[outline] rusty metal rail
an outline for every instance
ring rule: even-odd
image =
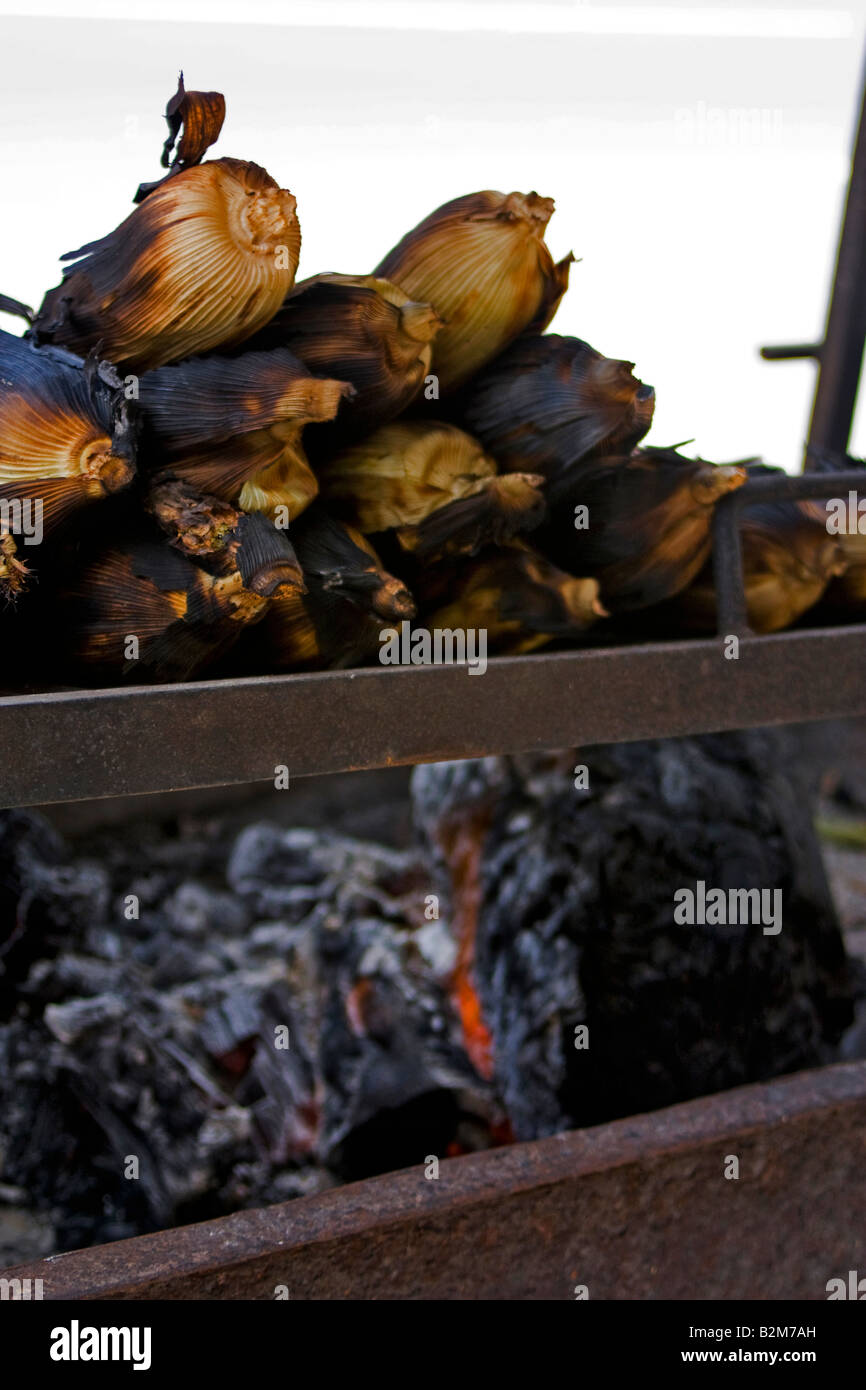
[[[42,1278],[46,1299],[272,1299],[281,1284],[292,1299],[574,1299],[576,1285],[586,1285],[590,1299],[825,1299],[827,1280],[866,1267],[866,1061],[802,1073],[579,1132],[445,1161],[438,1180],[425,1180],[423,1161],[415,1168],[277,1206],[60,1256],[5,1271],[4,1278]],[[730,1155],[739,1159],[739,1178],[724,1177]]]
[[[726,660],[721,638],[492,659],[483,675],[473,676],[462,666],[384,668],[0,698],[0,806],[30,805],[272,780],[277,766],[287,766],[290,777],[602,742],[617,742],[839,717],[866,712],[866,625],[743,638],[737,660]]]

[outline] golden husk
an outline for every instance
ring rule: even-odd
[[[555,265],[543,237],[554,208],[553,200],[531,193],[484,191],[453,200],[432,213],[407,234],[377,267],[375,274],[390,279],[413,299],[430,303],[446,323],[434,343],[433,370],[442,391],[452,391],[488,363],[536,319],[549,322],[567,283],[567,264]]]
[[[293,194],[279,187],[261,166],[226,157],[183,170],[159,184],[112,234],[63,258],[75,261],[60,285],[46,295],[34,325],[41,337],[84,354],[100,341],[102,354],[126,372],[141,372],[250,337],[275,314],[293,283],[300,252],[300,231]]]
[[[120,388],[107,365],[91,361],[86,363],[65,353],[34,347],[32,343],[4,333],[0,335],[0,497],[8,503],[28,501],[41,504],[43,530],[48,532],[76,508],[127,487],[135,473],[134,434]]]
[[[496,465],[474,438],[452,425],[402,419],[385,426],[323,465],[320,474],[323,496],[339,515],[365,533],[374,533],[398,527],[416,526],[442,505],[477,494],[496,474]]]

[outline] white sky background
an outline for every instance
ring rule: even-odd
[[[757,357],[760,344],[813,340],[822,330],[850,153],[866,22],[866,0],[790,4],[612,3],[420,0],[303,0],[150,1],[143,7],[104,3],[28,3],[0,2],[0,188],[0,290],[35,305],[60,276],[59,255],[107,232],[128,214],[136,184],[159,176],[164,107],[182,66],[188,87],[223,90],[229,113],[215,153],[256,160],[296,195],[303,236],[300,276],[326,270],[367,273],[408,228],[447,199],[480,188],[536,190],[558,202],[547,239],[557,258],[571,248],[580,258],[554,329],[581,336],[606,353],[636,361],[638,374],[658,390],[652,441],[663,444],[691,438],[704,456],[724,460],[754,453],[797,469],[815,380],[810,363],[765,364]],[[866,404],[861,404],[852,447],[866,454]]]

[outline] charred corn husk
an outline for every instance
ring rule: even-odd
[[[400,527],[395,534],[403,548],[412,552],[418,562],[424,563],[459,554],[476,554],[483,546],[503,544],[518,535],[533,530],[545,516],[545,499],[541,490],[545,481],[539,474],[507,473],[489,478],[480,491],[435,509],[416,525]]]
[[[391,282],[371,276],[323,274],[297,284],[274,319],[251,340],[249,348],[289,348],[313,373],[353,383],[356,395],[347,401],[334,422],[311,429],[307,444],[319,454],[329,452],[398,416],[418,394],[431,370],[433,340],[442,322],[429,304],[416,302]]]
[[[321,467],[323,495],[340,516],[368,535],[395,529],[404,548],[418,551],[419,558],[473,550],[486,541],[503,540],[538,523],[543,513],[543,499],[538,489],[543,480],[534,475],[498,475],[495,463],[472,437],[451,424],[402,420],[383,427]]]
[[[358,530],[335,519],[321,506],[315,505],[306,512],[291,530],[304,575],[314,587],[332,593],[338,593],[359,607],[382,619],[392,621],[414,616],[415,604],[403,581],[386,572],[375,549]]]
[[[576,578],[564,572],[524,542],[513,541],[504,546],[488,548],[475,557],[457,560],[447,576],[433,574],[428,587],[419,593],[425,625],[430,629],[465,629],[486,630],[488,650],[493,653],[518,654],[534,651],[554,640],[577,640],[606,612],[600,600],[598,582],[593,578]]]
[[[598,460],[574,474],[567,474],[548,488],[548,519],[536,535],[536,543],[550,558],[570,572],[595,576],[600,582],[602,603],[614,614],[655,605],[683,590],[696,576],[710,554],[712,513],[716,500],[745,483],[747,470],[741,465],[718,465],[684,456],[674,449],[646,448],[625,457]]]
[[[77,508],[101,499],[129,485],[135,473],[135,422],[120,381],[109,364],[91,359],[84,361],[58,349],[36,348],[31,342],[0,332],[0,524],[6,532],[4,572],[0,585],[9,597],[24,585],[24,558],[30,544],[36,544]],[[16,561],[8,541],[18,538]]]
[[[199,163],[208,149],[218,139],[225,117],[226,108],[223,94],[216,92],[186,91],[181,71],[177,90],[166,106],[165,117],[169,130],[162,152],[161,165],[170,171],[167,177]],[[140,185],[134,200],[137,204],[165,180],[159,180],[154,183]]]
[[[191,559],[207,568],[221,565],[240,515],[237,509],[217,498],[200,492],[186,482],[174,480],[153,485],[146,498],[146,509],[154,518],[174,548],[181,550]]]
[[[257,663],[268,669],[295,670],[351,667],[362,664],[374,657],[379,648],[379,635],[383,625],[413,618],[416,610],[414,600],[403,582],[386,571],[370,543],[352,528],[339,523],[315,503],[292,528],[293,540],[305,574],[306,594],[277,597],[265,617],[248,646]]]
[[[140,384],[140,402],[144,424],[143,453],[157,480],[178,479],[247,511],[262,511],[278,521],[294,519],[315,496],[319,487],[303,449],[302,432],[308,424],[333,418],[342,400],[354,391],[349,383],[311,376],[305,366],[285,349],[244,354],[236,358],[196,358],[143,375]]]
[[[579,339],[554,335],[525,336],[472,382],[461,405],[461,423],[481,440],[503,469],[530,469],[552,480],[574,470],[589,456],[627,454],[651,428],[655,399],[654,390],[633,376],[633,363],[607,358]]]
[[[230,441],[240,435],[284,423],[299,429],[313,421],[330,419],[353,389],[349,383],[316,376],[287,349],[251,352],[232,358],[213,356],[194,358],[144,374],[139,386],[145,445],[168,460],[186,457],[192,449]]]
[[[286,597],[304,592],[306,587],[301,567],[293,547],[282,530],[278,528],[263,514],[241,512],[227,548],[224,570],[229,573],[229,561],[237,571],[245,590],[267,598]]]
[[[84,353],[100,342],[102,353],[124,371],[137,373],[224,345],[240,343],[273,317],[293,283],[301,244],[293,194],[281,188],[260,166],[228,157],[187,168],[159,184],[113,233],[61,258],[71,264],[59,286],[47,293],[33,327],[39,338]]]
[[[173,481],[154,486],[147,497],[147,507],[173,546],[212,573],[225,575],[238,571],[247,589],[267,597],[275,593],[304,592],[304,583],[299,561],[284,531],[275,527],[269,519],[260,514],[246,514],[214,497],[201,494],[184,482]]]
[[[246,585],[239,569],[216,577],[165,543],[137,540],[101,549],[83,558],[66,576],[60,605],[65,635],[73,661],[102,678],[167,681],[190,679],[212,665],[232,647],[244,628],[262,618],[271,600]]]
[[[31,307],[9,296],[0,294],[0,311],[22,319],[31,325],[35,317],[35,313]]]
[[[457,198],[434,211],[403,238],[373,272],[390,279],[415,300],[429,302],[446,323],[434,343],[433,370],[442,391],[453,390],[482,368],[533,322],[549,323],[567,284],[569,259],[555,266],[543,236],[555,206],[552,199],[530,194],[484,191]]]
[[[781,502],[755,504],[742,510],[741,529],[744,582],[749,625],[756,633],[770,633],[790,626],[821,599],[833,577],[843,574],[848,564],[838,540],[828,534],[825,524],[812,517],[802,503]],[[712,573],[709,565],[676,600],[676,613],[683,627],[697,631],[713,631],[716,623],[716,604]],[[762,464],[748,464],[748,476],[775,471]]]

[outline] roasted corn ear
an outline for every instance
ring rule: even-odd
[[[684,456],[674,449],[646,448],[624,457],[602,458],[548,486],[548,519],[536,535],[536,544],[554,561],[568,571],[598,578],[603,603],[613,614],[655,605],[678,593],[694,579],[710,554],[712,511],[717,500],[746,481],[746,469],[739,465],[718,465]]]
[[[126,373],[138,373],[250,337],[275,314],[293,283],[301,248],[295,198],[257,164],[226,158],[186,168],[160,183],[113,233],[61,258],[69,264],[61,284],[47,294],[33,325],[39,341],[55,343],[83,354],[100,342],[102,353]]]
[[[295,670],[349,667],[370,660],[379,649],[379,635],[383,625],[413,618],[416,611],[414,600],[403,582],[386,571],[371,544],[355,530],[336,521],[316,503],[292,526],[293,541],[302,564],[307,593],[277,598],[247,647],[268,669]]]
[[[574,470],[589,457],[626,454],[647,434],[653,419],[655,391],[633,375],[633,363],[607,358],[580,339],[555,335],[525,336],[471,383],[459,407],[460,422],[480,440],[502,469],[531,470],[552,480]]]
[[[356,395],[345,403],[336,420],[309,431],[308,446],[318,455],[330,452],[398,416],[420,392],[430,372],[434,339],[442,322],[429,304],[416,302],[391,282],[371,276],[323,274],[296,285],[273,320],[250,341],[249,349],[286,347],[314,373],[352,383]]]
[[[0,521],[5,533],[5,563],[0,588],[10,598],[23,587],[27,567],[23,560],[29,545],[37,543],[77,509],[125,488],[135,475],[135,414],[111,365],[94,359],[82,360],[59,349],[36,348],[30,341],[0,332]],[[16,559],[9,541],[18,536]]]
[[[147,497],[147,507],[173,547],[212,573],[224,575],[238,571],[246,588],[268,597],[276,593],[303,592],[305,586],[300,564],[284,530],[276,528],[264,515],[244,513],[217,498],[199,493],[187,483],[172,481],[154,486]]]
[[[473,629],[486,631],[488,649],[491,653],[520,654],[536,650],[555,640],[578,640],[606,612],[600,600],[598,582],[593,578],[576,578],[564,572],[524,542],[514,540],[506,545],[488,548],[476,556],[455,561],[445,588],[434,574],[429,589],[418,591],[425,623],[429,629]],[[436,600],[436,588],[444,588],[444,593]]]
[[[479,371],[534,322],[549,323],[567,284],[570,257],[556,266],[543,237],[554,208],[554,200],[531,193],[484,191],[457,198],[434,211],[403,238],[381,262],[374,273],[392,281],[415,300],[429,302],[446,323],[434,343],[433,369],[442,392],[453,390]]]
[[[321,466],[322,494],[338,515],[368,535],[396,529],[402,545],[422,557],[475,550],[486,541],[503,540],[538,523],[543,513],[543,499],[538,489],[543,480],[534,475],[498,475],[495,462],[472,437],[452,424],[403,419],[384,427]]]
[[[135,539],[104,547],[82,557],[77,567],[69,569],[60,600],[64,634],[72,660],[98,678],[159,681],[188,680],[215,664],[235,643],[245,627],[262,619],[270,599],[246,586],[239,570],[216,578],[164,542]]]
[[[143,457],[158,482],[176,479],[248,511],[262,511],[278,522],[293,520],[316,495],[319,487],[303,449],[302,432],[308,424],[333,418],[343,400],[355,390],[349,383],[311,376],[305,367],[286,349],[244,354],[237,358],[208,357],[192,359],[145,374],[140,381],[140,402],[143,419]]]

